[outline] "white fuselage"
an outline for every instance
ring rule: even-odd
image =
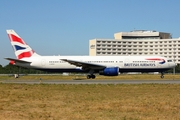
[[[67,72],[67,71],[71,72],[75,72],[78,70],[82,70],[80,69],[82,68],[64,61],[61,59],[68,59],[76,61],[80,61],[86,63],[90,63],[98,65],[102,65],[108,67],[118,67],[120,72],[158,72],[172,68],[175,66],[175,63],[170,60],[167,59],[167,58],[156,56],[33,56],[33,57],[21,59],[23,60],[31,62],[30,64],[26,63],[27,64],[17,63],[15,64],[23,67],[32,68],[49,71],[54,69],[61,72]],[[160,59],[158,60],[147,60],[149,59]],[[160,63],[164,61],[164,63]]]

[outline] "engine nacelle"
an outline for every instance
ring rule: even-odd
[[[118,76],[119,72],[119,68],[117,67],[109,67],[107,68],[103,69],[105,70],[99,71],[100,76],[101,75],[110,76]]]

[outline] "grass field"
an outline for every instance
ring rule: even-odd
[[[0,83],[0,119],[5,120],[73,120],[117,120],[171,120],[175,120],[180,119],[180,84],[152,84],[130,85],[120,84],[122,85],[99,85],[55,85],[41,84],[37,85],[17,84],[4,84]],[[39,80],[40,78],[44,80],[56,80],[83,79],[87,78],[84,76],[74,76],[46,75],[38,75],[34,76],[32,75],[22,76],[16,79],[12,76],[8,76],[0,76],[0,80]],[[160,75],[154,75],[145,74],[141,75],[120,75],[116,77],[97,76],[98,80],[112,79],[125,80],[161,80]],[[164,79],[171,80],[180,80],[180,75],[165,75]]]
[[[172,84],[153,84],[131,85],[66,85],[53,85],[41,84],[37,85],[15,84],[0,84],[0,119],[5,120],[73,120],[114,120],[171,120],[175,120],[180,119],[180,85]]]

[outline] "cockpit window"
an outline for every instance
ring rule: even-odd
[[[172,62],[172,60],[167,60],[167,62]]]

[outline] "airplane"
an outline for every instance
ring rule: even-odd
[[[164,78],[164,72],[170,69],[175,67],[175,63],[170,59],[164,57],[158,56],[42,56],[36,53],[14,30],[7,30],[7,33],[16,56],[16,58],[4,58],[10,61],[10,64],[27,68],[31,68],[39,70],[47,71],[52,72],[75,72],[88,73],[87,75],[87,79],[95,79],[96,76],[93,74],[98,73],[99,75],[110,76],[117,76],[121,73],[128,72],[160,72],[161,74],[161,78]]]

